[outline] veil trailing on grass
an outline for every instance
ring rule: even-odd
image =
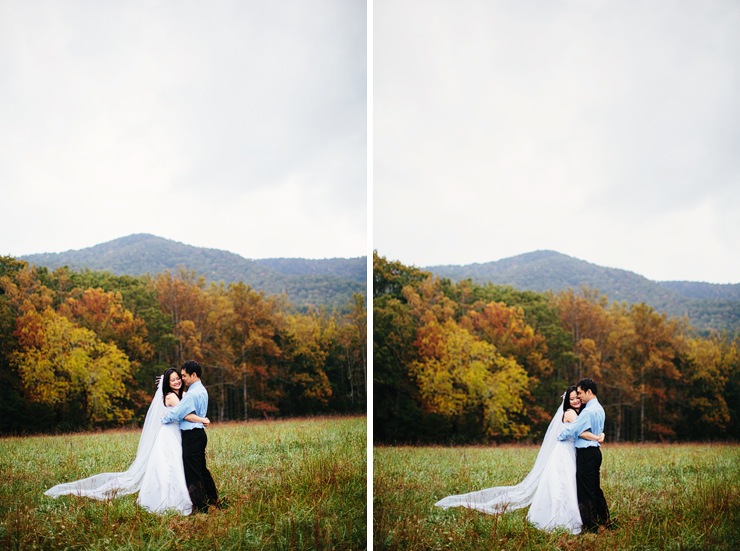
[[[167,411],[162,398],[162,378],[160,377],[157,390],[147,413],[141,435],[135,459],[129,468],[124,472],[98,474],[84,479],[57,485],[46,491],[45,495],[53,497],[70,494],[101,500],[105,500],[119,497],[139,491],[155,441],[162,426],[161,418]]]
[[[563,404],[561,403],[549,426],[532,470],[518,485],[495,487],[460,495],[445,497],[434,505],[445,508],[461,506],[481,511],[490,514],[495,514],[525,507],[531,504],[546,465],[557,443],[557,437],[564,427],[563,419]]]

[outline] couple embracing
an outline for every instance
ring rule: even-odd
[[[146,416],[135,459],[127,471],[119,473],[105,473],[52,487],[45,494],[55,498],[60,495],[71,494],[102,500],[118,497],[139,491],[138,504],[153,513],[162,514],[172,511],[187,515],[194,511],[207,513],[209,505],[222,506],[214,481],[206,465],[205,451],[207,440],[204,428],[211,423],[206,416],[209,396],[201,381],[202,369],[196,361],[186,361],[180,371],[173,368],[168,369],[159,380],[158,387]],[[184,385],[188,386],[188,392],[183,397]]]
[[[600,446],[604,439],[603,433],[605,417],[604,410],[597,398],[597,385],[592,379],[581,379],[576,386],[571,386],[563,396],[563,401],[550,423],[533,468],[521,483],[514,486],[496,487],[460,495],[446,497],[435,504],[443,508],[462,506],[493,514],[530,506],[527,519],[538,528],[548,531],[563,529],[575,534],[585,531],[595,531],[601,526],[611,527],[607,504],[600,486],[600,468],[602,461]]]

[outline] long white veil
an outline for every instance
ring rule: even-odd
[[[140,488],[152,449],[162,426],[161,417],[167,412],[162,397],[162,378],[160,377],[158,387],[146,416],[138,446],[135,460],[125,472],[99,474],[83,479],[57,485],[46,491],[45,495],[53,497],[69,494],[88,497],[100,500],[105,500],[137,492]]]
[[[444,508],[460,506],[478,510],[490,514],[496,514],[508,510],[514,510],[530,505],[539,483],[546,464],[557,443],[557,437],[564,428],[563,417],[563,404],[561,403],[549,426],[534,465],[532,469],[522,482],[513,486],[504,486],[490,488],[465,494],[450,496],[438,501],[435,505]]]

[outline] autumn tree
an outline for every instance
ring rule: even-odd
[[[326,373],[325,368],[330,348],[330,341],[337,336],[337,322],[318,312],[314,311],[306,314],[296,314],[288,316],[286,331],[289,358],[283,363],[286,379],[286,399],[288,411],[297,409],[314,413],[320,411],[328,402],[332,395],[332,388]]]
[[[47,308],[41,313],[30,307],[17,321],[15,334],[20,346],[13,358],[22,379],[26,394],[31,401],[57,406],[74,401],[80,405],[90,424],[105,422],[123,423],[131,419],[133,411],[120,406],[120,400],[126,397],[125,382],[129,379],[130,364],[127,357],[115,345],[102,342],[92,331],[75,325],[65,317]]]
[[[443,293],[459,305],[459,317],[461,325],[479,337],[495,345],[505,357],[514,357],[530,376],[529,390],[531,397],[528,410],[534,433],[544,433],[554,412],[560,404],[563,391],[572,381],[570,375],[575,358],[572,337],[562,326],[559,314],[551,292],[521,291],[509,286],[488,283],[480,284],[467,280],[456,283],[441,279]],[[481,317],[476,323],[480,326],[478,330],[474,329],[466,318],[472,318],[472,312]],[[499,306],[489,308],[492,303]]]
[[[354,294],[349,313],[345,315],[345,323],[341,328],[341,342],[346,378],[348,385],[347,393],[350,403],[362,406],[366,405],[367,391],[367,313],[365,297],[360,294]]]
[[[731,341],[726,337],[715,334],[706,339],[692,338],[687,341],[682,375],[686,384],[681,393],[682,413],[678,429],[683,436],[698,439],[717,438],[726,433],[732,421],[733,403],[733,396],[738,390],[731,385],[732,378],[737,376],[738,366],[740,362],[740,355],[736,341]]]
[[[71,292],[74,298],[78,298],[81,293],[89,289],[101,289],[105,292],[120,298],[121,307],[130,312],[146,328],[146,339],[154,353],[137,358],[135,353],[131,359],[141,361],[145,378],[150,381],[154,373],[162,373],[164,369],[170,365],[163,355],[165,350],[173,345],[174,338],[173,325],[170,317],[162,311],[160,302],[157,297],[155,284],[156,279],[148,274],[140,276],[122,275],[118,276],[107,272],[99,272],[86,269],[79,272],[70,272],[69,277],[73,288]]]
[[[202,346],[208,313],[208,299],[205,292],[205,277],[197,275],[195,271],[181,267],[177,275],[171,274],[168,270],[155,276],[153,284],[162,312],[168,316],[173,326],[173,333],[171,341],[171,347],[164,359],[165,364],[171,366],[178,366],[188,359],[202,360]]]
[[[409,371],[413,361],[419,358],[418,352],[413,345],[418,327],[418,322],[411,314],[410,308],[404,299],[388,295],[373,299],[373,349],[374,421],[374,437],[380,441],[388,441],[396,439],[405,439],[410,440],[418,436],[419,429],[427,426],[422,419],[422,413],[418,405],[418,389]]]
[[[670,319],[664,314],[660,314],[648,305],[642,303],[630,306],[628,315],[634,326],[634,339],[624,352],[631,358],[640,405],[640,441],[644,441],[647,430],[654,436],[673,436],[676,422],[674,410],[666,406],[674,400],[676,383],[682,378],[677,366],[677,356],[685,344],[681,324],[677,319]],[[647,414],[649,408],[653,414],[648,419]]]
[[[515,359],[527,372],[530,376],[543,378],[551,375],[553,367],[548,357],[548,350],[545,338],[525,322],[523,309],[520,307],[508,306],[501,302],[492,302],[481,306],[479,311],[473,310],[468,311],[462,318],[460,323],[473,334],[493,345],[501,355]]]
[[[523,399],[527,394],[528,377],[524,369],[513,360],[500,355],[494,346],[473,336],[452,319],[441,323],[431,319],[420,332],[416,347],[423,350],[421,359],[414,362],[411,367],[420,389],[423,406],[425,410],[456,421],[456,426],[468,416],[474,418],[474,423],[483,428],[487,436],[520,439],[528,434],[528,426],[521,417],[526,410]]]
[[[27,271],[27,262],[19,261],[11,257],[0,257],[0,376],[9,367],[6,362],[14,347],[14,339],[12,335],[15,329],[16,318],[20,314],[25,298],[24,294],[18,290],[15,280],[20,273]]]
[[[23,397],[23,385],[16,368],[11,359],[18,346],[14,334],[17,316],[21,315],[21,307],[24,301],[18,292],[15,282],[18,274],[27,270],[27,263],[8,256],[1,256],[0,261],[0,376],[2,380],[0,387],[0,414],[5,421],[2,426],[7,431],[13,431],[24,427],[25,420],[31,418],[41,422],[49,417],[50,408],[45,408],[47,415],[37,411],[30,412],[28,401]]]
[[[389,261],[384,257],[379,256],[375,250],[373,256],[373,297],[390,296],[400,297],[403,288],[407,286],[415,287],[423,281],[430,278],[431,274],[414,267],[405,266],[401,263],[397,261]]]
[[[91,330],[104,342],[115,344],[119,349],[125,352],[133,365],[138,365],[150,359],[154,351],[148,340],[148,331],[143,321],[123,306],[120,293],[106,292],[100,288],[89,288],[80,291],[77,297],[71,296],[60,306],[59,313],[81,326]]]
[[[419,356],[414,344],[419,323],[412,313],[412,309],[403,293],[403,288],[413,288],[430,278],[431,274],[404,265],[399,262],[391,262],[374,252],[373,260],[373,347],[374,437],[380,441],[417,439],[426,437],[433,441],[438,425],[428,422],[420,406],[419,390],[410,371],[410,366]]]
[[[483,427],[483,435],[490,437],[523,438],[529,430],[524,402],[528,397],[529,376],[513,355],[513,350],[522,351],[522,356],[536,359],[538,354],[534,349],[524,352],[528,345],[537,346],[533,330],[521,321],[523,312],[494,303],[481,313],[472,311],[460,321],[504,347],[509,356],[504,356],[497,346],[473,334],[454,319],[460,311],[452,300],[443,294],[440,279],[425,279],[417,287],[405,286],[402,292],[408,303],[411,316],[417,320],[418,327],[414,344],[420,358],[410,365],[420,391],[421,403],[424,410],[441,416],[452,422],[452,426],[458,428],[462,425]]]
[[[577,381],[584,377],[599,378],[605,349],[609,333],[609,319],[606,314],[607,298],[594,289],[581,287],[577,292],[570,288],[555,295],[554,300],[560,314],[562,327],[572,335],[574,360],[571,371],[566,374],[566,379]]]
[[[501,302],[491,302],[487,304],[476,302],[460,321],[460,325],[473,335],[492,345],[500,356],[514,361],[523,368],[528,377],[527,391],[523,397],[530,403],[525,410],[529,413],[529,425],[545,430],[551,418],[553,409],[551,404],[543,404],[531,399],[538,385],[552,376],[553,368],[545,338],[526,323],[523,309],[518,306],[508,306]],[[552,395],[558,396],[561,391],[562,383]]]
[[[249,408],[256,414],[263,416],[279,412],[279,402],[284,393],[284,382],[280,377],[280,362],[283,352],[280,342],[286,323],[283,307],[283,298],[275,296],[267,297],[264,292],[258,292],[242,282],[228,285],[228,296],[233,308],[233,317],[229,325],[228,334],[232,349],[233,363],[237,368],[243,389],[244,411],[246,417]]]
[[[640,394],[635,389],[639,367],[635,362],[630,350],[636,338],[634,321],[629,315],[629,307],[625,304],[614,303],[606,313],[609,317],[607,342],[602,351],[600,371],[600,396],[607,415],[605,430],[609,438],[618,441],[629,438],[632,414],[640,402]]]

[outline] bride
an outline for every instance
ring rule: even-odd
[[[581,403],[576,391],[576,386],[571,386],[563,396],[564,400],[553,417],[547,431],[533,468],[521,483],[514,486],[495,487],[465,494],[446,497],[434,504],[443,508],[462,506],[478,510],[490,514],[495,514],[520,508],[530,505],[527,519],[539,529],[551,531],[561,528],[575,534],[581,533],[582,523],[578,505],[576,485],[576,456],[574,440],[557,441],[557,437],[567,423],[573,423],[581,409]],[[599,437],[587,431],[579,435],[583,438],[602,442],[604,438],[603,432]]]
[[[127,471],[119,473],[103,473],[80,480],[57,485],[47,490],[44,494],[55,498],[61,495],[70,494],[104,500],[115,498],[139,491],[138,504],[151,512],[161,514],[172,510],[188,516],[192,511],[192,504],[185,481],[182,457],[181,432],[178,423],[162,424],[161,419],[167,411],[179,403],[183,393],[183,385],[178,371],[170,367],[160,378],[156,392],[146,416],[135,459]],[[211,421],[191,413],[184,418],[189,421],[198,422],[208,425]]]

